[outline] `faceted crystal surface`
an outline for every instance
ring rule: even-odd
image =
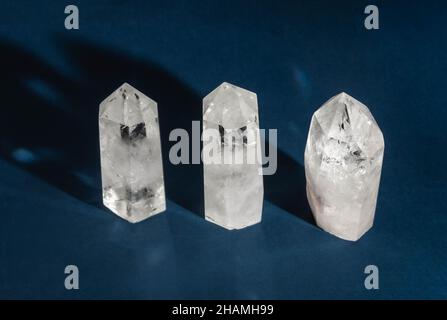
[[[261,222],[263,197],[263,185],[262,166],[260,157],[258,107],[256,94],[228,83],[223,83],[203,99],[203,125],[204,135],[207,130],[213,130],[218,133],[218,142],[214,150],[215,156],[221,160],[217,163],[203,159],[204,168],[205,216],[207,220],[229,229],[239,229]]]
[[[382,133],[368,108],[360,102],[345,93],[341,93],[328,101],[314,113],[311,123],[305,153],[305,169],[307,184],[307,196],[318,226],[330,233],[344,239],[354,241],[359,239],[373,224],[381,172],[384,147],[384,141]]]
[[[104,205],[119,216],[133,223],[138,222],[165,210],[165,196],[157,104],[152,100],[131,86],[125,83],[100,104],[99,121],[101,164],[103,199]]]

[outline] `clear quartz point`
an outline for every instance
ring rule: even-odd
[[[165,210],[166,205],[158,117],[157,103],[126,83],[125,83],[108,97],[100,104],[99,123],[101,165],[103,200],[104,205],[116,214],[130,222],[136,223]]]
[[[257,97],[255,93],[249,91],[227,83],[222,84],[203,99],[203,126],[204,136],[209,129],[217,133],[218,137],[214,155],[220,162],[207,161],[204,156],[204,182],[205,204],[205,218],[209,221],[228,229],[239,229],[261,222],[263,198],[263,187],[262,164],[260,160],[259,125]],[[204,153],[206,148],[204,139]]]
[[[307,196],[317,225],[326,231],[343,239],[355,241],[371,228],[373,224],[380,180],[384,148],[384,141],[382,133],[375,120],[367,107],[360,102],[345,93],[341,93],[328,101],[313,114],[305,151],[305,169],[307,184]]]

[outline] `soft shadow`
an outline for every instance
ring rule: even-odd
[[[170,144],[168,139],[170,131],[175,128],[183,128],[191,133],[191,121],[201,119],[201,100],[194,91],[161,67],[149,61],[128,56],[112,49],[103,47],[77,39],[57,38],[57,42],[69,60],[70,69],[60,69],[26,51],[10,42],[0,41],[1,68],[4,79],[2,91],[2,125],[0,129],[0,155],[57,187],[83,201],[102,207],[101,191],[98,128],[98,104],[123,83],[127,82],[158,102],[166,190],[168,199],[199,215],[203,215],[203,190],[202,169],[200,165],[187,165],[174,166],[169,162],[168,155]]]
[[[264,176],[265,192],[266,199],[284,210],[313,225],[316,225],[315,221],[308,203],[306,192],[306,182],[304,168],[303,166],[291,157],[279,149],[277,151],[277,172],[273,175],[268,175]],[[268,142],[265,149],[269,150]]]

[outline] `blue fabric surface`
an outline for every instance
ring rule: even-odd
[[[439,1],[373,1],[380,9],[380,30],[368,31],[363,27],[365,1],[174,1],[76,1],[80,11],[80,30],[64,30],[64,1],[3,1],[0,7],[1,122],[0,135],[0,298],[100,298],[286,299],[353,298],[368,299],[447,298],[446,125],[446,3]],[[205,221],[201,216],[203,205],[202,166],[173,166],[168,163],[169,133],[172,128],[191,128],[191,120],[201,120],[201,99],[224,80],[258,93],[261,128],[278,128],[278,173],[265,179],[265,200],[262,223],[240,231],[230,232]],[[343,90],[369,106],[383,132],[386,144],[382,177],[374,227],[357,243],[346,242],[322,231],[313,224],[305,195],[303,156],[311,115],[323,102]],[[99,102],[126,80],[159,103],[168,211],[134,226],[109,213],[101,204],[99,151],[97,119]],[[64,290],[65,265],[76,264],[80,270],[80,290]],[[364,268],[371,263],[380,269],[380,289],[369,291],[364,288]]]

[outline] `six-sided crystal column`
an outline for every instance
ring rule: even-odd
[[[119,216],[133,223],[138,222],[165,210],[165,196],[157,104],[152,100],[131,86],[125,83],[100,104],[99,123],[102,184],[104,205]]]
[[[204,168],[205,218],[210,221],[228,229],[239,229],[261,222],[263,198],[263,185],[262,166],[260,158],[258,107],[256,94],[228,83],[223,83],[203,99],[203,136],[212,131],[217,133],[217,141],[215,145],[213,159],[221,159],[217,163],[206,159],[207,142],[204,137],[204,154],[203,158]]]
[[[328,101],[319,109],[313,115],[309,131],[305,154],[305,171],[307,183],[307,194],[310,205],[317,223],[322,229],[343,239],[354,241],[359,239],[373,224],[381,172],[384,149],[384,141],[382,133],[375,120],[367,107],[345,93],[341,93]]]

